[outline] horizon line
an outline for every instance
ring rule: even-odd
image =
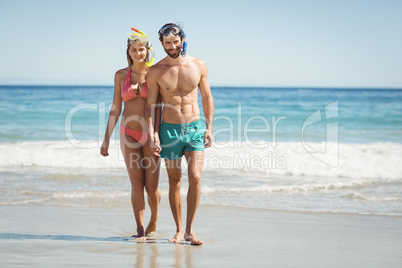
[[[220,86],[215,86],[211,85],[210,88],[267,88],[290,89],[296,89],[294,88],[301,89],[373,89],[394,90],[402,90],[402,87],[373,87],[351,86],[232,86],[228,85]],[[85,84],[0,84],[0,87],[8,87],[6,86],[15,87],[114,87],[114,85],[99,85],[93,84],[95,85]]]

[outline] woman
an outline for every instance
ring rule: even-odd
[[[109,115],[108,123],[103,143],[100,149],[100,154],[105,157],[109,155],[108,151],[110,138],[117,123],[122,109],[122,102],[125,102],[120,128],[120,140],[121,150],[124,157],[131,184],[131,201],[137,226],[137,233],[136,240],[140,241],[145,240],[147,235],[155,235],[158,215],[158,208],[161,196],[158,186],[159,174],[159,157],[154,155],[150,149],[148,139],[147,126],[144,118],[144,114],[147,92],[146,76],[148,69],[153,63],[154,57],[148,54],[153,52],[148,36],[136,29],[131,29],[136,32],[129,35],[126,54],[129,66],[116,72],[114,84],[114,90],[113,105]],[[144,212],[145,208],[144,193],[144,187],[146,190],[151,211],[151,216],[150,221],[146,229],[144,229]],[[158,129],[160,122],[160,108],[156,116],[159,120],[155,124],[154,128]]]

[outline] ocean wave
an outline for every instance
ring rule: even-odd
[[[11,191],[7,191],[9,195],[12,191],[14,195],[5,196],[3,195],[4,191],[1,191],[2,197],[0,201],[0,205],[19,205],[34,204],[38,205],[45,204],[61,204],[64,206],[76,206],[99,207],[103,207],[116,206],[124,204],[130,204],[130,191],[102,190],[89,191],[87,190],[61,191],[56,191],[52,192],[48,191],[45,192],[33,190],[15,190]]]
[[[202,186],[201,192],[206,195],[210,194],[214,195],[237,194],[249,194],[258,193],[262,194],[277,193],[294,194],[306,192],[312,193],[323,193],[331,191],[338,192],[346,190],[366,188],[371,186],[375,186],[374,182],[360,180],[362,181],[346,182],[312,183],[306,183],[298,185],[291,184],[275,185],[271,185],[267,182],[265,185],[251,186],[242,186],[230,185],[222,186],[216,185]],[[76,190],[58,191],[38,190],[34,188],[17,188],[13,189],[6,189],[0,190],[0,193],[4,200],[11,199],[19,199],[30,200],[33,202],[38,202],[51,200],[62,201],[80,200],[84,202],[91,202],[91,200],[108,201],[114,200],[119,201],[124,199],[128,199],[131,193],[129,189],[125,190]],[[160,187],[161,195],[168,196],[168,185],[164,185]],[[365,199],[358,193],[348,194],[348,197]],[[186,196],[188,189],[186,185],[181,188],[181,194]]]
[[[402,180],[402,144],[392,143],[351,144],[345,143],[336,144],[332,143],[314,143],[308,144],[309,148],[300,142],[278,142],[274,144],[269,142],[231,142],[224,144],[215,143],[213,147],[206,150],[205,154],[203,170],[215,172],[230,171],[246,176],[254,172],[268,176],[314,176],[357,179],[366,178],[398,181]],[[99,145],[95,142],[85,142],[78,146],[67,141],[25,141],[27,142],[0,143],[0,170],[5,171],[12,167],[44,167],[70,169],[100,170],[105,169],[124,169],[125,165],[118,142],[112,142],[109,151],[110,156],[102,157],[99,153]],[[185,170],[186,161],[182,161]]]
[[[217,194],[234,193],[290,193],[313,192],[320,192],[333,191],[352,188],[361,187],[365,185],[370,185],[371,182],[358,181],[354,182],[344,183],[338,182],[322,184],[317,183],[315,184],[289,185],[263,185],[248,187],[225,187],[221,186],[215,187],[202,187],[202,194],[212,194],[219,193]],[[182,189],[182,193],[186,193],[186,189]]]
[[[229,184],[225,187],[220,185],[212,185],[202,186],[202,195],[201,204],[216,205],[226,205],[253,208],[285,211],[339,213],[352,213],[376,215],[388,215],[401,216],[401,199],[398,194],[397,184],[391,183],[378,187],[381,181],[360,180],[352,182],[347,181],[323,183],[311,183],[299,181],[300,185],[290,184],[272,185],[268,184],[257,186],[238,186]],[[0,206],[12,206],[27,205],[42,206],[85,207],[97,208],[102,207],[130,207],[130,198],[131,192],[129,187],[119,190],[112,188],[107,188],[103,185],[94,186],[89,189],[72,189],[75,187],[68,187],[72,190],[62,190],[44,185],[40,188],[27,185],[20,187],[11,187],[10,189],[0,189]],[[160,188],[162,195],[163,203],[168,202],[168,185],[164,185]],[[181,189],[182,198],[185,199],[188,189],[185,185]],[[58,188],[63,188],[60,184]]]
[[[402,202],[402,198],[401,197],[393,196],[383,196],[371,194],[368,194],[356,192],[357,193],[352,193],[347,195],[347,197],[354,199],[362,200],[366,201],[385,202]]]

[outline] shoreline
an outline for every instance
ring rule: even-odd
[[[103,267],[114,265],[121,267],[137,265],[151,266],[196,267],[224,267],[228,266],[241,267],[247,265],[270,266],[285,266],[332,267],[353,266],[376,267],[399,267],[402,262],[402,217],[388,216],[292,212],[209,205],[200,205],[195,220],[194,229],[197,236],[206,243],[199,247],[186,244],[172,244],[167,241],[175,233],[175,226],[167,202],[162,201],[158,225],[158,237],[145,243],[137,243],[131,239],[135,226],[131,207],[117,208],[48,207],[36,206],[1,206],[0,210],[3,217],[0,226],[0,257],[4,266],[11,266],[21,264],[40,267],[79,265],[97,265]],[[149,209],[146,207],[145,219],[149,219]],[[185,219],[185,204],[182,211]]]

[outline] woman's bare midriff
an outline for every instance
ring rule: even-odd
[[[147,131],[148,129],[146,121],[144,118],[145,114],[144,109],[145,109],[146,99],[141,97],[136,97],[124,103],[124,108],[121,120],[121,124],[124,126],[128,127],[128,128],[140,131]]]

